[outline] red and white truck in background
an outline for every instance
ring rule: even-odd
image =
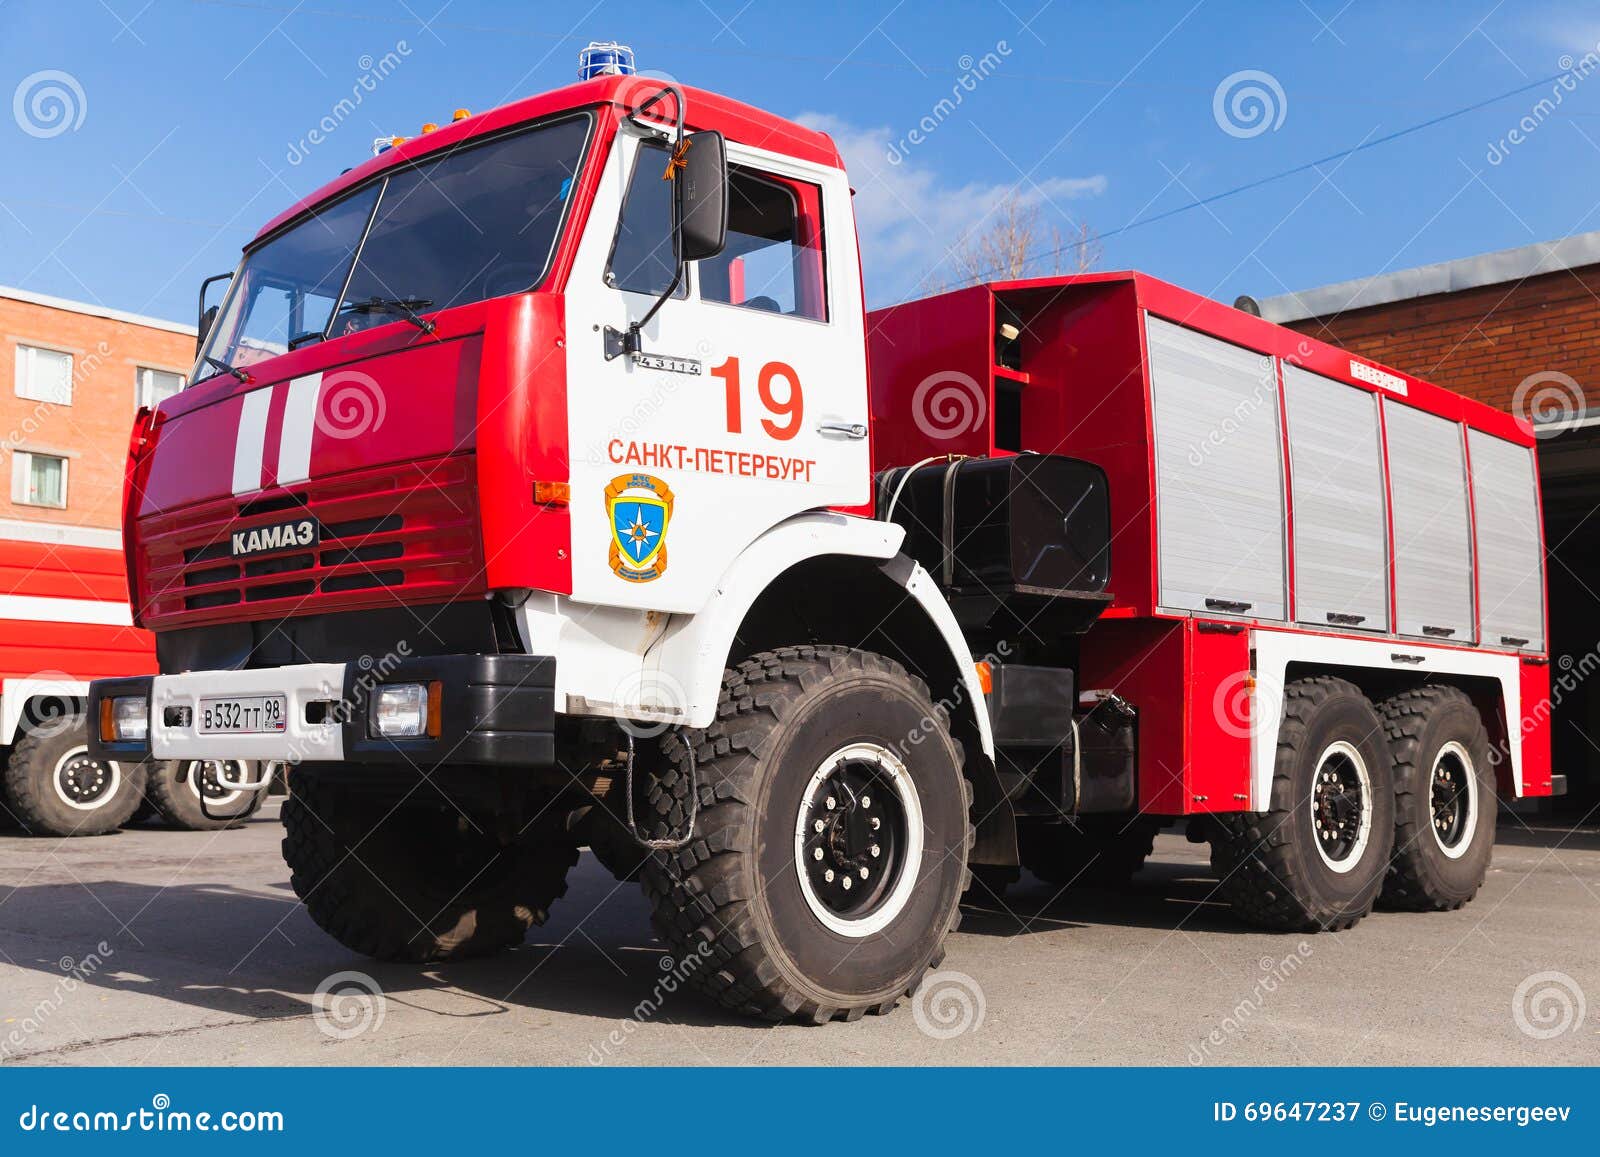
[[[582,846],[645,889],[659,931],[712,999],[767,1018],[822,1021],[890,1010],[941,958],[973,869],[992,888],[1024,866],[1050,881],[1127,876],[1170,822],[1211,843],[1222,893],[1245,919],[1270,928],[1344,929],[1382,902],[1415,910],[1459,907],[1480,888],[1493,844],[1497,802],[1560,790],[1550,765],[1543,562],[1533,438],[1514,418],[1155,279],[1130,272],[994,283],[866,313],[847,173],[829,137],[716,94],[612,75],[455,120],[351,169],[261,229],[204,332],[192,385],[138,420],[130,456],[125,529],[136,621],[155,632],[159,674],[95,682],[89,695],[100,758],[293,760],[284,847],[295,887],[315,922],[353,949],[422,961],[502,949],[546,916]]]
[[[0,522],[0,805],[9,819],[32,833],[63,836],[100,834],[117,828],[141,813],[155,813],[174,826],[193,828],[229,827],[253,813],[263,798],[259,791],[240,791],[225,782],[243,773],[214,763],[137,763],[91,756],[86,705],[90,679],[155,671],[154,637],[132,624],[120,534],[116,531],[40,522]]]

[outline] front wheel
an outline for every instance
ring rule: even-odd
[[[283,853],[291,872],[291,885],[315,923],[349,949],[381,959],[426,962],[484,955],[520,944],[530,926],[545,922],[550,905],[566,892],[566,875],[579,856],[575,847],[530,836],[506,843],[453,808],[412,803],[397,806],[301,768],[295,777],[293,794],[285,801]]]
[[[689,783],[696,783],[699,808],[690,843],[678,851],[657,853],[643,868],[643,883],[659,931],[690,970],[691,983],[730,1009],[773,1019],[818,1022],[888,1011],[942,959],[944,938],[957,924],[973,833],[960,747],[940,720],[925,687],[895,662],[875,654],[837,647],[806,646],[761,653],[725,673],[716,722],[705,730],[674,733],[663,745],[664,761],[647,786],[657,839],[681,832],[691,816]]]

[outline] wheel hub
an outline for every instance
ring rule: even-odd
[[[1462,758],[1447,746],[1436,761],[1430,783],[1430,809],[1435,835],[1441,847],[1449,851],[1458,847],[1469,837],[1473,820],[1471,771]]]
[[[795,854],[802,892],[809,907],[827,927],[846,936],[868,935],[890,922],[908,900],[923,842],[921,808],[902,762],[884,746],[862,743],[839,749],[819,766],[802,796],[796,826]]]
[[[115,777],[108,766],[90,757],[84,752],[67,758],[57,767],[57,787],[63,798],[74,806],[87,808],[98,805],[115,787]]]
[[[1363,844],[1365,830],[1370,821],[1366,796],[1367,785],[1358,758],[1340,747],[1329,749],[1318,768],[1312,794],[1312,810],[1319,849],[1329,864],[1340,864],[1351,860]]]

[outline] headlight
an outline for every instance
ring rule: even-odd
[[[395,684],[379,686],[372,701],[371,730],[375,736],[392,738],[419,737],[428,733],[428,687],[423,684]]]
[[[101,741],[144,741],[148,738],[149,726],[149,705],[146,696],[115,697],[102,702]]]

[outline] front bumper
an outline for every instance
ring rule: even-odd
[[[547,768],[555,763],[554,658],[521,655],[473,654],[406,658],[364,666],[360,663],[314,663],[256,669],[210,671],[93,681],[89,690],[90,748],[95,757],[123,761],[182,759],[229,759],[337,762],[509,765]],[[367,702],[380,684],[441,682],[439,735],[403,739],[372,736]],[[281,694],[288,699],[285,731],[265,734],[202,734],[198,729],[200,697]],[[98,724],[101,700],[128,695],[147,695],[151,715],[148,741],[101,741]],[[177,708],[187,707],[189,723],[180,723]]]

